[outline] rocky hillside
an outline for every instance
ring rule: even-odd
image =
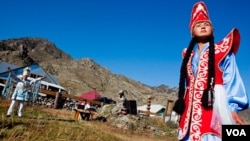
[[[117,100],[119,90],[123,89],[128,91],[127,98],[132,99],[137,101],[137,105],[142,105],[146,104],[148,95],[152,95],[152,103],[161,104],[165,105],[168,98],[175,101],[178,89],[174,88],[170,88],[166,85],[161,85],[156,87],[152,87],[122,75],[112,74],[108,69],[101,66],[96,62],[90,58],[84,58],[79,60],[75,60],[68,54],[64,52],[51,42],[45,39],[37,38],[20,38],[17,39],[0,40],[0,61],[6,62],[14,64],[21,66],[29,65],[33,63],[38,63],[43,69],[49,73],[56,75],[61,85],[68,89],[72,95],[79,95],[84,92],[88,91],[94,88],[104,96]],[[245,120],[250,124],[250,109],[240,112],[240,113]]]
[[[70,94],[79,95],[84,92],[88,91],[94,88],[104,96],[114,99],[117,99],[119,90],[123,89],[128,91],[127,98],[137,100],[138,105],[145,104],[147,100],[147,96],[149,95],[153,96],[152,103],[165,104],[167,99],[175,99],[176,97],[177,89],[172,89],[165,85],[162,85],[158,87],[152,87],[122,75],[113,74],[107,69],[101,66],[96,62],[90,58],[84,58],[79,60],[75,60],[68,54],[64,52],[51,42],[45,39],[37,38],[21,38],[17,39],[12,39],[4,40],[0,41],[0,61],[2,61],[14,64],[21,66],[25,66],[34,63],[38,63],[43,69],[49,73],[56,75],[61,85],[70,91]]]

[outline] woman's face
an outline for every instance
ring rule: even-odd
[[[204,39],[212,35],[213,31],[213,29],[210,23],[211,22],[207,22],[205,21],[203,22],[199,22],[194,25],[192,34],[194,34],[192,35],[201,39]]]

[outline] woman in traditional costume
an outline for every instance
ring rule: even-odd
[[[201,141],[221,141],[221,130],[223,124],[245,124],[241,117],[238,115],[238,111],[248,108],[248,101],[246,91],[236,63],[235,54],[236,56],[240,41],[240,34],[238,29],[234,28],[231,31],[223,40],[215,44],[214,42],[213,29],[212,23],[209,18],[208,12],[204,2],[201,1],[194,4],[191,15],[190,28],[192,38],[188,47],[182,51],[183,61],[181,67],[179,87],[178,98],[176,102],[175,101],[174,111],[181,115],[180,117],[178,133],[178,140]]]

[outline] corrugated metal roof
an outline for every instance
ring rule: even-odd
[[[165,109],[165,106],[158,104],[151,104],[150,109],[151,112],[156,113],[157,113],[163,109]],[[138,105],[137,110],[147,111],[147,105],[142,105],[144,106],[139,106]]]
[[[16,75],[21,75],[23,73],[23,69],[26,67],[29,67],[31,69],[31,73],[37,75],[42,76],[46,76],[46,80],[45,78],[44,81],[48,81],[47,82],[55,84],[60,85],[55,75],[50,74],[43,70],[38,64],[34,64],[27,66],[22,66],[22,67],[12,64],[11,64],[4,62],[0,62],[0,77],[5,78],[7,78],[9,75],[8,69],[7,69],[9,66]]]
[[[7,67],[8,68],[9,67],[13,69],[20,67],[21,66],[19,66],[5,62],[0,62],[0,73],[2,73],[8,71]]]

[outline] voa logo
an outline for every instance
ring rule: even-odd
[[[226,129],[226,132],[228,136],[246,136],[246,133],[244,129]]]

